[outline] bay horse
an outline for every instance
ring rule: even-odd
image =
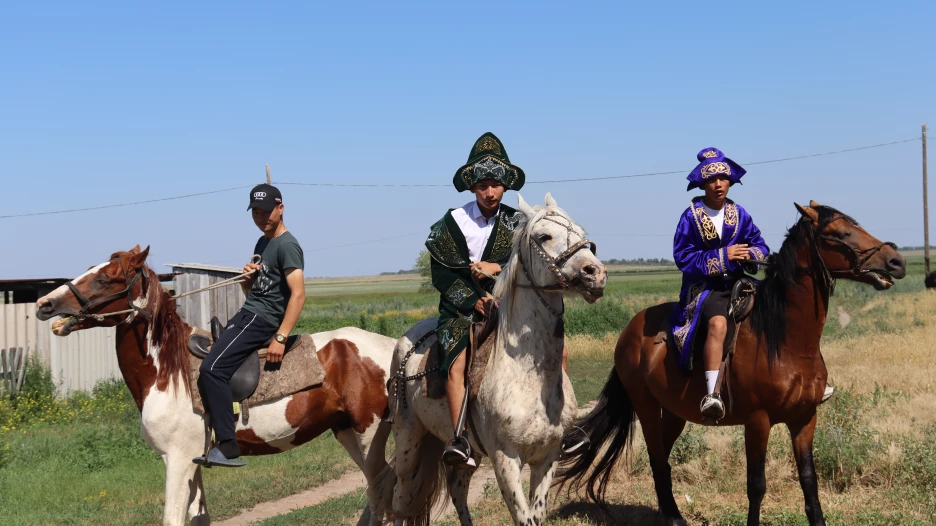
[[[765,279],[758,285],[752,315],[738,327],[737,345],[727,377],[731,395],[728,415],[717,425],[744,426],[747,467],[748,525],[759,524],[761,502],[766,491],[765,460],[771,426],[785,423],[789,430],[809,525],[824,525],[812,452],[817,410],[826,386],[827,371],[820,353],[820,341],[836,279],[841,278],[869,284],[878,290],[887,289],[906,274],[906,264],[893,243],[882,243],[846,214],[812,201],[809,207],[796,206],[802,217],[789,231],[779,253],[770,256]],[[586,485],[588,498],[602,506],[613,468],[630,440],[636,414],[645,439],[661,514],[667,524],[686,525],[673,498],[669,456],[687,421],[704,424],[698,405],[705,392],[705,382],[700,366],[689,378],[683,375],[660,333],[665,329],[675,303],[658,305],[638,313],[621,333],[614,352],[615,365],[594,410],[576,423],[590,435],[593,447],[564,459],[556,484],[578,489]]]
[[[499,301],[497,335],[475,401],[467,406],[470,424],[466,435],[474,451],[475,467],[441,468],[443,446],[454,436],[446,397],[435,399],[427,397],[425,384],[417,379],[423,356],[436,340],[437,318],[421,320],[398,341],[391,369],[407,376],[400,392],[403,400],[390,404],[394,411],[393,433],[395,444],[394,461],[371,489],[390,518],[409,524],[429,524],[432,506],[445,492],[444,478],[462,525],[472,524],[467,499],[470,480],[483,453],[491,459],[498,485],[516,525],[544,524],[548,495],[564,435],[570,430],[578,407],[570,380],[562,368],[563,346],[563,293],[576,292],[591,304],[601,296],[608,277],[604,265],[596,258],[594,245],[548,193],[545,207],[533,208],[519,197],[520,222],[513,231],[512,254],[495,287],[494,295]],[[529,500],[525,498],[520,472],[525,463],[531,467]]]
[[[116,349],[119,368],[139,410],[143,438],[163,459],[167,468],[163,524],[184,525],[187,514],[193,525],[210,523],[200,466],[191,461],[204,453],[207,415],[192,408],[187,339],[192,329],[181,320],[174,301],[160,285],[155,273],[146,264],[149,247],[141,251],[139,245],[126,252],[116,252],[107,260],[37,301],[37,317],[43,321],[61,315],[53,324],[53,332],[60,336],[91,327],[116,327]],[[324,385],[251,407],[248,427],[238,422],[236,436],[243,455],[267,455],[289,450],[331,430],[370,481],[386,466],[385,447],[390,425],[382,422],[387,406],[386,382],[395,339],[353,328],[347,328],[311,335],[326,373]],[[367,508],[362,514],[361,523],[380,524],[380,517]],[[97,316],[128,311],[118,316]]]

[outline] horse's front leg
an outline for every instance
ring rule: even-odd
[[[175,451],[163,455],[163,459],[166,466],[166,481],[163,525],[168,526],[181,526],[186,524],[186,516],[190,506],[190,499],[196,488],[196,473],[199,466],[192,462],[192,458],[198,454],[193,455],[182,451]]]
[[[811,526],[824,526],[825,522],[819,499],[817,477],[813,457],[813,441],[816,423],[816,416],[814,412],[808,422],[802,425],[788,424],[792,440],[792,444],[800,482],[804,494],[806,515]]]
[[[475,467],[468,466],[456,468],[447,467],[447,483],[452,502],[461,525],[464,526],[469,526],[473,524],[468,505],[468,498],[470,483],[471,479],[477,468]],[[480,459],[476,457],[474,462],[479,463]]]
[[[190,491],[188,511],[188,516],[192,526],[206,526],[210,524],[210,517],[208,513],[201,468],[197,466],[194,475]]]
[[[544,525],[547,513],[548,492],[552,484],[560,449],[558,448],[549,454],[541,463],[534,465],[530,465],[531,476],[530,481],[530,511],[534,524]]]
[[[745,442],[747,466],[747,490],[749,501],[749,510],[747,522],[748,526],[758,526],[759,520],[761,503],[766,492],[765,465],[767,448],[771,426],[768,416],[763,411],[753,414],[745,425]]]
[[[525,496],[521,480],[521,461],[518,454],[514,453],[510,454],[502,450],[496,450],[491,458],[497,482],[505,502],[516,525],[521,526],[530,526],[534,524]]]

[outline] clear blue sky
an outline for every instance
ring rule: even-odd
[[[481,133],[491,130],[503,140],[512,160],[526,170],[528,181],[692,169],[698,149],[714,145],[740,163],[849,148],[919,136],[923,121],[936,126],[936,45],[933,2],[741,3],[493,3],[309,3],[30,2],[4,5],[0,50],[0,161],[5,215],[137,201],[263,182],[265,162],[271,164],[274,181],[447,184]],[[97,211],[0,220],[0,278],[74,276],[119,249],[151,244],[151,265],[193,261],[241,266],[259,234],[246,211],[247,189],[196,198]],[[774,248],[796,216],[793,203],[815,199],[854,215],[873,233],[902,245],[923,244],[919,141],[883,148],[800,161],[754,166],[730,195],[750,211]],[[355,275],[410,268],[434,220],[473,197],[452,188],[325,188],[284,186],[287,224],[305,248],[307,276]],[[529,185],[520,193],[538,204],[547,190],[592,234],[602,258],[671,257],[672,232],[690,197],[683,174],[594,182]],[[408,238],[334,249],[330,247],[412,233]]]

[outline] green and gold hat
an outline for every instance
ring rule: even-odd
[[[507,153],[502,143],[494,134],[487,132],[476,141],[469,155],[468,162],[457,170],[453,178],[453,184],[460,193],[467,190],[480,181],[486,179],[496,180],[510,190],[520,190],[525,183],[525,174],[521,168],[510,163]]]

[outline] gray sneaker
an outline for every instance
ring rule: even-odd
[[[703,417],[711,420],[716,423],[725,417],[725,408],[724,404],[720,398],[713,394],[709,394],[703,397],[700,407],[700,410]]]
[[[245,462],[229,459],[216,447],[210,450],[206,456],[196,457],[192,462],[208,468],[215,466],[226,467],[241,467],[247,464]]]

